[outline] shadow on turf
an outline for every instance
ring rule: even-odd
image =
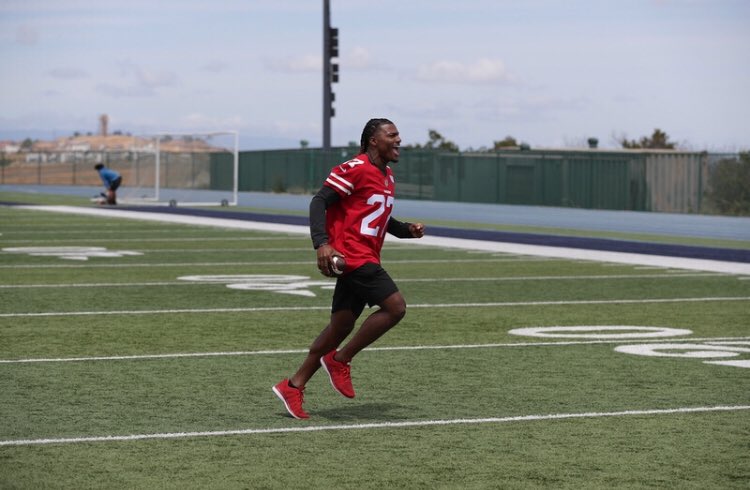
[[[392,411],[400,411],[404,406],[391,403],[364,403],[366,404],[347,406],[343,405],[335,408],[321,410],[317,410],[310,412],[311,418],[321,418],[333,421],[345,421],[354,420],[359,421],[368,420],[377,421],[382,420],[385,415],[390,420],[401,418],[388,413]]]

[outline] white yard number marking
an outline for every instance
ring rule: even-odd
[[[619,346],[615,348],[616,352],[645,356],[672,357],[698,359],[724,359],[750,353],[750,347],[739,347],[744,343],[734,343],[730,345],[723,343],[684,344],[676,343],[665,343],[663,344],[648,344]],[[750,360],[708,360],[703,363],[746,368],[750,368]],[[750,346],[750,341],[743,344]]]
[[[2,248],[3,252],[27,254],[31,256],[50,256],[68,260],[86,261],[90,258],[94,257],[101,258],[118,258],[128,256],[139,256],[144,254],[139,252],[122,250],[108,250],[104,247],[66,246],[54,246],[52,247],[34,247]]]
[[[310,297],[317,296],[310,288],[333,289],[335,284],[332,280],[311,280],[309,276],[289,275],[258,274],[260,275],[198,275],[178,277],[177,280],[219,284],[225,284],[227,288],[240,290],[261,291]]]
[[[629,326],[554,326],[550,327],[534,327],[509,330],[509,334],[546,338],[570,338],[608,340],[662,338],[693,334],[692,330],[661,327]],[[643,356],[681,358],[690,359],[721,359],[732,358],[741,356],[750,357],[750,342],[745,341],[723,342],[687,343],[655,343],[617,346],[614,350],[621,353]],[[750,359],[733,359],[731,360],[707,360],[702,362],[708,364],[746,368],[750,368]]]
[[[363,219],[360,227],[360,231],[363,235],[374,236],[378,236],[381,230],[379,226],[372,227],[371,224],[383,215],[386,210],[393,207],[394,199],[392,196],[387,196],[379,194],[374,194],[368,199],[367,204],[372,205],[377,205],[377,208]]]
[[[631,326],[553,326],[549,327],[535,327],[514,329],[509,331],[510,334],[535,337],[552,338],[567,338],[612,340],[632,338],[640,339],[647,338],[658,338],[688,335],[692,334],[692,330],[661,327]]]

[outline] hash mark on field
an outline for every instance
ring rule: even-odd
[[[179,353],[84,357],[66,358],[35,358],[4,360],[0,360],[0,364],[54,363],[63,362],[80,362],[130,360],[165,359],[219,357],[250,356],[297,354],[307,353],[308,349],[281,349],[275,350]],[[472,344],[399,346],[367,347],[366,352],[408,351],[498,348],[536,347],[557,346],[568,346],[602,344],[626,344],[635,342],[646,343],[659,343],[664,342],[664,338],[650,339],[638,339],[629,338],[621,339],[570,341],[528,342],[502,343]],[[744,345],[750,337],[723,337],[691,338],[676,338],[670,339],[670,343],[687,342],[702,342],[719,343],[723,345]]]
[[[383,422],[360,424],[350,424],[272,428],[166,433],[140,434],[113,436],[88,436],[68,438],[55,438],[12,440],[0,440],[0,446],[21,446],[101,442],[116,442],[161,439],[176,439],[202,437],[211,437],[295,433],[348,430],[387,429],[440,426],[490,424],[560,420],[637,416],[649,416],[750,410],[750,405],[741,405],[737,406],[689,407],[663,409],[626,410],[622,411],[570,413],[481,418],[468,419],[468,418],[395,422]]]
[[[492,307],[543,306],[589,305],[608,304],[641,304],[720,301],[746,301],[750,299],[747,295],[740,297],[705,297],[650,299],[579,300],[559,301],[513,302],[461,303],[427,304],[411,304],[408,308],[467,308]],[[280,311],[311,311],[330,310],[330,306],[281,306],[277,307],[218,308],[175,309],[157,310],[129,310],[95,311],[50,312],[32,313],[0,313],[0,318],[67,316],[120,315],[184,314],[202,313],[242,313]]]

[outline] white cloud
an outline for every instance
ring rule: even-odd
[[[281,59],[266,59],[264,62],[267,67],[276,72],[293,73],[320,73],[323,65],[323,57],[319,54],[310,54],[301,56],[280,58]],[[333,62],[339,64],[347,69],[358,70],[365,70],[378,68],[382,68],[382,64],[375,61],[370,51],[362,46],[356,46],[347,52],[342,54],[340,61],[334,60]]]
[[[533,121],[550,120],[553,116],[565,112],[585,111],[591,104],[590,100],[580,97],[562,97],[543,95],[524,95],[519,96],[495,97],[478,101],[474,106],[476,117],[482,120],[489,121]]]
[[[363,70],[382,67],[379,63],[375,62],[371,53],[368,49],[360,46],[354,46],[353,49],[342,57],[342,65],[347,68]]]
[[[237,115],[225,117],[219,117],[211,116],[201,113],[191,113],[179,120],[179,127],[189,130],[230,130],[235,129],[244,125],[244,121],[242,117]]]
[[[459,118],[462,114],[460,109],[461,105],[441,99],[421,101],[415,103],[396,106],[388,106],[388,111],[398,112],[411,119],[426,121],[447,121]]]
[[[482,84],[505,83],[511,82],[512,78],[508,72],[503,61],[484,58],[471,63],[464,63],[456,61],[444,60],[437,61],[427,65],[420,66],[417,71],[416,78],[421,81],[428,82]]]
[[[96,91],[101,94],[115,98],[134,97],[150,97],[155,95],[155,91],[150,88],[131,84],[127,85],[103,82],[96,85]]]
[[[266,60],[265,62],[266,66],[275,71],[294,73],[308,72],[313,73],[318,73],[321,71],[323,64],[322,56],[318,55],[306,55],[299,57],[292,57],[275,60]]]
[[[175,73],[165,70],[155,69],[151,69],[133,65],[132,67],[132,71],[139,85],[144,87],[151,88],[168,87],[176,85],[177,77]]]
[[[157,89],[174,87],[178,85],[178,76],[173,72],[159,69],[147,68],[129,62],[121,63],[122,81],[114,83],[110,82],[104,82],[97,84],[96,89],[99,93],[116,98],[131,97],[151,97],[157,95]]]

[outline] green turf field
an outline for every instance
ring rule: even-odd
[[[317,274],[308,236],[64,215],[0,207],[0,488],[748,488],[750,484],[750,279],[742,276],[421,247],[405,241],[386,243],[383,262],[405,295],[409,309],[404,321],[352,362],[356,398],[349,401],[334,392],[322,371],[307,386],[305,407],[312,417],[305,422],[290,418],[269,388],[296,369],[309,344],[326,323],[333,282]],[[541,336],[517,335],[511,330],[536,327]],[[670,328],[690,331],[669,338]]]

